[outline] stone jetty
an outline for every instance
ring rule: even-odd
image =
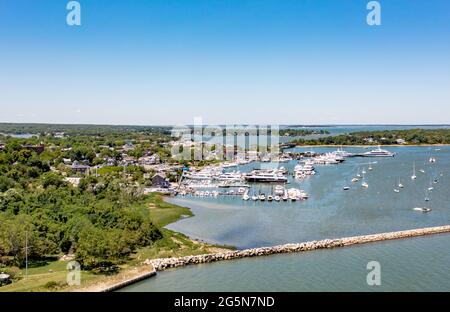
[[[422,236],[435,234],[450,233],[450,225],[425,228],[408,230],[375,234],[333,239],[328,239],[299,243],[288,244],[276,246],[256,248],[243,250],[232,251],[221,253],[207,254],[192,256],[188,256],[177,258],[149,259],[144,262],[144,264],[152,265],[156,271],[162,271],[168,269],[190,265],[245,258],[250,257],[274,255],[275,254],[290,253],[320,249],[334,248],[366,243]]]

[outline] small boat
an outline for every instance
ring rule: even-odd
[[[253,201],[257,201],[258,200],[258,196],[254,195],[253,194],[252,199]]]
[[[363,167],[362,174],[366,174],[367,173],[365,169],[366,168],[364,168]]]
[[[260,202],[261,201],[265,201],[266,199],[266,198],[265,194],[260,194],[259,197]]]
[[[284,201],[288,201],[289,197],[287,195],[283,195],[282,200]]]
[[[411,177],[412,180],[416,180],[417,178],[416,173],[415,162],[413,165],[413,175]]]
[[[427,202],[431,201],[430,200],[429,194],[430,192],[431,191],[427,190],[425,192],[425,199],[423,199]]]
[[[430,157],[429,160],[430,163],[435,163],[436,162],[436,158],[432,157]]]
[[[275,195],[283,195],[284,193],[285,188],[281,185],[276,185],[275,188],[275,192],[274,190]]]
[[[359,181],[359,179],[358,178],[354,178],[350,181],[354,183],[355,183]]]
[[[361,185],[363,188],[368,188],[369,186],[367,182],[365,180],[364,173],[363,175],[363,179],[362,177],[363,181]]]
[[[244,194],[242,198],[244,201],[248,201],[250,198],[251,197],[247,194]]]
[[[348,186],[344,186],[343,189],[345,191],[349,190],[351,188]]]
[[[422,173],[425,173],[425,170],[422,169],[418,170]]]
[[[394,189],[395,194],[396,193],[400,193],[400,190],[398,189]]]
[[[411,210],[422,212],[429,212],[433,209],[429,208],[425,208],[417,207],[418,208],[414,208]]]
[[[400,188],[404,188],[404,185],[402,184],[400,178],[399,180],[398,187]]]
[[[368,170],[371,171],[373,170],[373,167],[370,165],[369,164]]]
[[[439,182],[438,178],[437,180],[436,178],[433,182],[434,184],[438,184]]]
[[[430,191],[434,190],[433,184],[431,178],[430,180],[430,186],[428,187],[428,191]]]
[[[275,201],[279,202],[281,199],[280,195],[279,197],[277,194],[274,198]]]
[[[268,195],[267,198],[267,199],[269,202],[273,201],[273,196],[272,195]]]

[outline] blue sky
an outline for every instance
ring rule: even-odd
[[[82,26],[72,28],[66,24],[66,0],[1,0],[0,8],[0,121],[11,122],[89,123],[116,124],[192,124],[194,116],[202,116],[204,123],[325,124],[373,124],[450,123],[450,0],[382,0],[382,25],[369,27],[366,22],[366,0],[137,0],[131,1],[109,0],[80,0]]]

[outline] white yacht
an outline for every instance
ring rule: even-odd
[[[341,146],[339,149],[333,152],[332,153],[337,156],[343,157],[344,158],[353,157],[355,154],[347,152],[346,150],[345,152]]]
[[[283,195],[285,191],[285,188],[281,185],[276,185],[274,189],[274,194],[277,195]]]
[[[194,180],[209,180],[213,177],[211,172],[207,171],[202,171],[198,172],[191,172],[193,173],[184,174],[183,178]]]
[[[286,183],[287,181],[287,177],[279,173],[277,173],[272,171],[256,170],[255,170],[250,173],[246,175],[245,176],[245,180],[251,182],[271,182]]]
[[[237,171],[232,171],[234,172],[229,172],[223,173],[216,177],[214,178],[220,181],[232,181],[236,182],[241,181],[243,180],[243,176],[241,172]]]
[[[364,156],[369,157],[391,157],[395,156],[395,153],[390,152],[386,150],[381,149],[379,145],[378,148],[372,150],[368,152],[363,153]]]
[[[294,168],[294,176],[297,178],[303,178],[309,175],[315,175],[315,170],[313,166],[309,164],[301,165],[302,164],[297,164]]]

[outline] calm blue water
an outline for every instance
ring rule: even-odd
[[[291,180],[289,187],[300,187],[309,192],[310,198],[305,202],[244,202],[240,197],[212,198],[175,198],[170,201],[191,208],[196,216],[171,224],[167,228],[184,233],[191,237],[215,243],[232,245],[242,248],[265,246],[327,238],[331,238],[450,224],[450,147],[443,147],[437,152],[435,147],[392,147],[387,149],[398,154],[393,158],[353,158],[340,165],[326,166],[316,166],[318,174],[301,182]],[[157,278],[130,288],[137,290],[154,290],[158,288],[181,290],[176,285],[184,285],[187,290],[373,290],[364,284],[365,278],[365,265],[371,259],[380,259],[384,261],[388,275],[392,275],[381,290],[449,290],[450,242],[449,235],[391,242],[342,249],[318,251],[302,254],[243,260],[205,265],[163,273]],[[365,176],[370,188],[364,190],[359,183],[352,185],[351,180],[358,170],[367,167],[368,161],[378,161]],[[425,191],[433,179],[439,179],[439,184],[433,184],[435,189],[429,194],[431,202],[425,202]],[[414,207],[432,207],[432,212],[426,214],[412,211]],[[270,192],[270,185],[255,185],[252,190]],[[393,192],[400,178],[405,187],[400,193]],[[417,169],[417,181],[411,181],[414,161]],[[431,165],[428,161],[430,156],[437,157],[437,163]],[[330,151],[334,148],[315,148],[317,152]],[[282,165],[292,169],[296,162]],[[341,189],[347,185],[352,187],[348,192]],[[248,164],[245,169],[250,169],[256,164]],[[347,151],[363,151],[356,148]]]
[[[167,227],[173,230],[182,232],[192,237],[215,243],[232,245],[241,248],[247,248],[325,238],[373,233],[446,224],[450,224],[450,150],[447,146],[438,152],[427,147],[397,147],[388,149],[398,153],[394,158],[352,158],[340,165],[324,166],[316,166],[318,174],[299,183],[292,179],[288,187],[299,187],[306,190],[310,195],[310,199],[302,202],[288,203],[242,201],[241,197],[207,198],[174,198],[171,202],[191,208],[196,217],[182,220]],[[357,174],[358,168],[368,168],[367,161],[378,161],[372,165],[373,170],[367,173],[366,180],[369,184],[369,189],[362,189],[359,183],[354,185],[349,181]],[[439,178],[440,184],[434,185],[435,189],[430,195],[431,202],[425,203],[425,189],[429,187],[430,179]],[[414,213],[411,208],[428,206],[434,210],[428,214]],[[269,184],[254,186],[251,192],[271,192]],[[393,191],[399,178],[406,187],[399,195]],[[425,173],[417,171],[418,179],[411,182],[414,161],[418,170],[423,169]],[[432,154],[439,160],[433,166],[427,161]],[[282,165],[292,170],[295,162]],[[322,152],[333,148],[318,148],[314,151]],[[248,164],[244,170],[252,169],[255,164]],[[353,187],[348,191],[341,190],[346,185]],[[349,151],[362,151],[348,148]]]
[[[449,129],[450,125],[434,125],[422,126],[400,125],[374,125],[370,126],[366,125],[362,126],[354,125],[341,125],[343,126],[303,127],[294,127],[290,126],[289,128],[311,130],[327,130],[330,134],[316,134],[299,137],[305,139],[317,139],[323,137],[339,135],[349,133],[365,131],[397,130],[406,130],[419,128],[424,129]],[[225,143],[233,145],[235,144],[242,147],[247,146],[252,147],[257,145],[264,146],[270,144],[270,138],[264,135],[247,137],[240,135],[233,140],[232,138],[227,138],[227,140],[232,140]],[[204,140],[212,144],[223,144],[223,138],[218,136],[212,137],[202,137],[198,135],[194,138],[198,141]],[[293,140],[296,137],[286,137],[282,136],[278,138],[280,143],[285,143]],[[288,128],[288,126],[279,126],[280,129]]]
[[[9,136],[14,137],[12,138],[28,139],[33,137],[34,136],[40,136],[36,134],[13,134],[7,133],[9,134],[0,133],[0,135]]]
[[[180,292],[193,291],[263,291],[267,292],[278,291],[450,291],[450,255],[448,251],[450,235],[434,236],[389,242],[383,242],[367,245],[329,250],[319,250],[310,252],[246,259],[185,267],[160,273],[155,277],[125,288],[121,291],[145,292],[150,291],[176,291]],[[381,286],[368,286],[366,280],[368,272],[367,265],[371,261],[379,261],[381,271]]]

